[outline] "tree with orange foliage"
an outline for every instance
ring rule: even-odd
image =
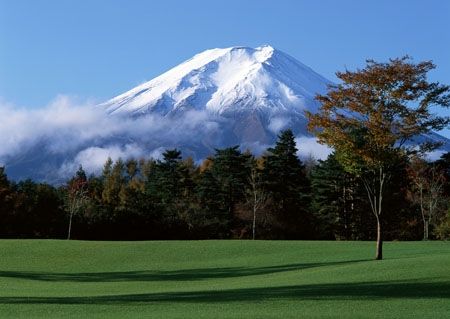
[[[422,138],[424,134],[444,128],[449,122],[449,118],[432,114],[431,108],[438,106],[450,107],[450,86],[427,82],[427,73],[436,67],[431,61],[415,63],[407,56],[402,58],[392,59],[386,63],[379,63],[369,59],[365,68],[354,71],[337,72],[336,75],[343,83],[330,86],[326,95],[319,95],[315,98],[322,104],[317,114],[307,113],[309,120],[308,129],[316,134],[319,142],[333,147],[339,155],[338,159],[346,171],[350,172],[361,178],[367,192],[372,212],[377,222],[377,246],[375,259],[379,260],[383,258],[382,252],[383,234],[383,196],[395,166],[401,159],[412,154],[429,151],[439,146]]]

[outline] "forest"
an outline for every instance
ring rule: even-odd
[[[297,146],[291,129],[280,133],[277,143],[258,158],[247,151],[241,152],[238,146],[216,150],[214,155],[197,164],[190,158],[183,159],[181,152],[175,149],[166,150],[160,160],[150,159],[107,160],[100,176],[87,176],[81,167],[67,183],[58,187],[29,180],[15,182],[8,180],[4,167],[0,169],[0,237],[5,238],[57,238],[121,240],[168,239],[223,239],[228,238],[251,239],[310,239],[371,240],[376,237],[376,229],[368,198],[362,182],[343,168],[333,152],[325,161],[309,159],[302,162],[297,156]],[[438,160],[431,162],[418,158],[399,161],[385,194],[384,240],[450,239],[450,153],[445,153]]]

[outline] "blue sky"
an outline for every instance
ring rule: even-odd
[[[60,93],[103,101],[163,72],[204,49],[237,45],[254,46],[269,44],[288,53],[332,80],[336,70],[363,66],[366,58],[380,60],[410,54],[416,61],[432,59],[438,67],[431,75],[432,80],[450,84],[450,1],[429,0],[425,1],[404,0],[350,1],[229,0],[225,1],[201,0],[181,1],[170,0],[158,1],[124,0],[0,0],[0,98],[18,106],[37,107],[45,105]]]

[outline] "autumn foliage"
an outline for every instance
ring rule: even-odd
[[[414,64],[408,56],[402,58],[392,59],[387,63],[379,63],[369,59],[365,68],[354,71],[336,72],[337,77],[343,82],[330,86],[326,95],[318,95],[317,100],[322,104],[317,114],[307,113],[309,120],[308,129],[316,134],[320,143],[327,144],[336,150],[338,159],[346,170],[361,178],[365,186],[372,211],[376,219],[378,231],[376,259],[382,259],[383,196],[396,165],[406,157],[415,154],[434,150],[439,145],[422,138],[424,134],[444,128],[449,122],[449,117],[444,117],[433,114],[433,107],[448,107],[450,103],[449,86],[427,81],[427,73],[436,67],[432,62],[427,61]]]

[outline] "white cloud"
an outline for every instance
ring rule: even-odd
[[[107,159],[110,158],[114,161],[120,158],[124,160],[131,158],[140,158],[145,156],[146,152],[136,144],[128,144],[124,146],[114,145],[103,147],[89,147],[79,152],[78,153],[73,160],[69,160],[63,163],[59,170],[60,176],[69,176],[75,172],[78,168],[81,165],[88,174],[96,174],[100,173]]]
[[[74,104],[69,97],[59,96],[47,106],[43,108],[27,110],[27,109],[14,108],[9,105],[0,104],[0,158],[16,155],[19,152],[23,152],[41,142],[45,142],[46,147],[53,153],[64,153],[70,150],[76,149],[81,144],[96,137],[103,137],[108,136],[115,127],[110,125],[103,115],[101,111],[88,104]]]
[[[272,145],[265,144],[258,142],[252,142],[248,143],[242,143],[240,146],[241,151],[246,152],[244,151],[250,150],[255,156],[259,156],[265,153],[265,152],[268,148],[272,146]]]
[[[316,138],[312,137],[297,137],[295,140],[297,145],[298,151],[297,155],[302,158],[307,158],[311,156],[316,159],[320,159],[322,160],[327,159],[328,155],[332,153],[333,149],[325,145],[318,143]]]
[[[425,154],[425,159],[428,161],[432,162],[438,160],[442,155],[446,153],[446,151],[442,150],[435,150],[430,152],[429,152]]]
[[[280,132],[282,130],[288,128],[290,123],[290,119],[285,117],[279,116],[271,118],[269,123],[268,128],[270,131],[276,134]]]
[[[88,102],[80,103],[67,96],[59,96],[48,105],[39,109],[28,109],[15,107],[0,100],[0,163],[6,163],[10,160],[29,152],[38,151],[70,158],[73,160],[64,162],[58,170],[62,175],[73,174],[80,164],[89,172],[98,172],[108,157],[112,159],[147,156],[160,157],[163,151],[160,144],[169,147],[192,141],[209,134],[219,128],[221,122],[202,111],[189,111],[180,116],[162,117],[158,115],[149,115],[136,118],[116,116],[106,116],[104,110]]]
[[[163,147],[159,147],[153,150],[149,153],[149,157],[155,159],[162,159],[162,155],[165,151],[167,149]]]

